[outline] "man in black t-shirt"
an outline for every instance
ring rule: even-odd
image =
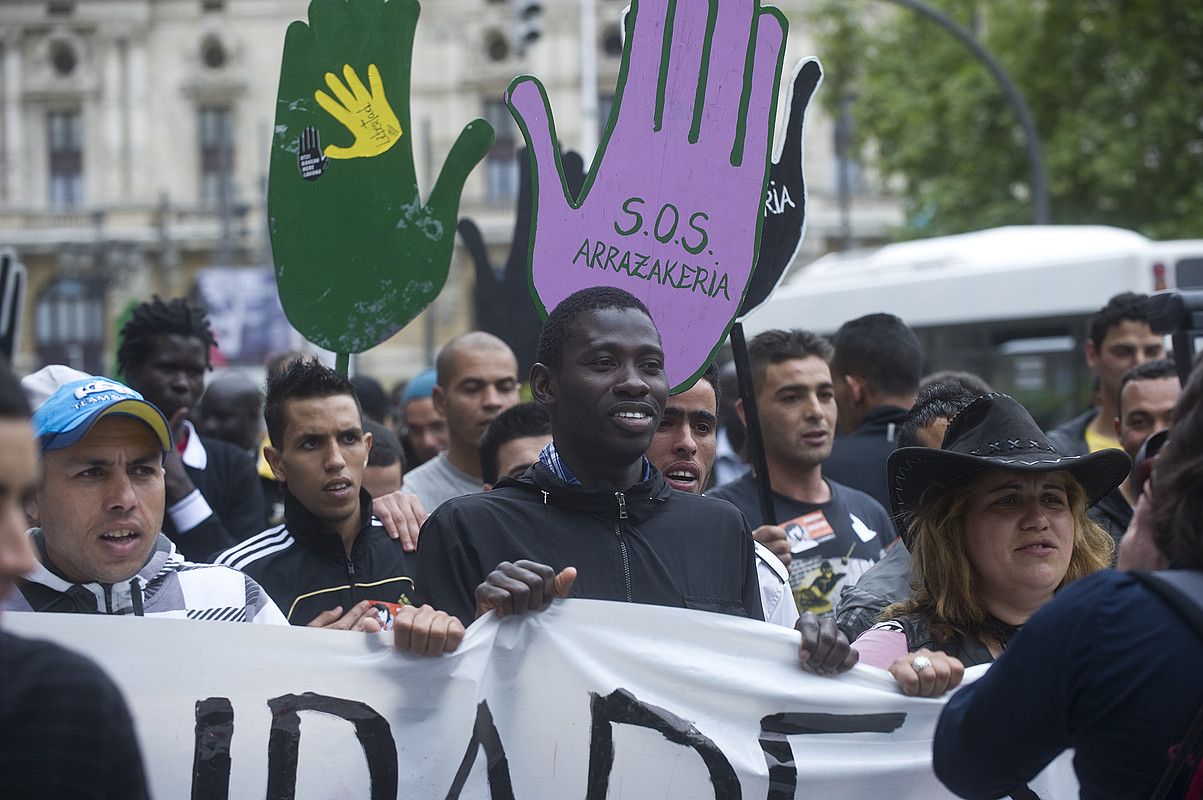
[[[748,346],[773,497],[774,518],[766,521],[761,510],[759,478],[750,474],[712,491],[708,496],[731,501],[744,515],[759,541],[777,552],[784,550],[789,556],[790,584],[799,610],[830,616],[842,586],[855,580],[882,555],[884,543],[894,539],[894,529],[884,508],[869,495],[823,477],[822,465],[831,452],[837,416],[834,388],[828,363],[832,349],[826,341],[808,332],[774,330],[757,335]]]

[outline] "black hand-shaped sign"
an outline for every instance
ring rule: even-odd
[[[822,78],[821,66],[817,60],[807,59],[795,69],[791,95],[784,112],[786,123],[784,143],[775,161],[771,164],[763,214],[762,234],[757,265],[751,277],[744,299],[737,316],[742,318],[765,300],[776,287],[797,250],[802,238],[805,220],[805,184],[802,169],[803,145],[802,130],[807,107]]]
[[[27,279],[26,268],[9,248],[0,248],[0,354],[11,363],[17,349],[22,320],[22,315]]]
[[[496,335],[508,344],[515,353],[519,363],[519,374],[525,376],[536,359],[537,345],[542,323],[531,296],[529,258],[532,211],[531,177],[527,148],[520,148],[517,155],[520,174],[514,234],[509,255],[502,272],[491,264],[479,227],[471,219],[463,218],[459,221],[457,229],[474,262],[476,275],[475,298],[475,328]],[[562,159],[565,177],[571,197],[578,197],[584,182],[583,158],[575,152],[565,152]]]
[[[330,160],[323,153],[320,141],[320,135],[316,127],[305,127],[299,140],[298,157],[298,165],[301,175],[305,180],[312,181],[316,180],[323,174]]]

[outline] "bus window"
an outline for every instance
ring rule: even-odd
[[[1203,258],[1196,257],[1177,260],[1175,272],[1175,285],[1179,288],[1203,288]]]
[[[993,388],[1011,395],[1024,405],[1042,427],[1050,427],[1075,412],[1079,404],[1078,392],[1081,357],[1075,338],[1069,335],[1040,336],[1003,341],[994,348]]]

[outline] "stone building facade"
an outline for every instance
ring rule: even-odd
[[[219,332],[230,339],[234,359],[254,362],[282,340],[256,336],[255,316],[262,305],[246,304],[270,262],[264,214],[267,158],[282,45],[288,22],[305,17],[308,0],[0,0],[0,243],[14,247],[30,271],[19,370],[54,360],[101,372],[111,363],[117,320],[133,300],[192,293],[198,285],[228,295]],[[527,71],[545,82],[564,147],[577,149],[581,140],[580,19],[576,0],[543,2],[540,37],[521,52],[514,46],[513,0],[426,0],[417,29],[412,80],[412,124],[419,183],[426,189],[463,125],[480,115],[497,128],[497,143],[465,186],[461,214],[476,219],[497,262],[503,262],[510,243],[520,135],[500,98],[511,77]],[[440,343],[471,326],[473,269],[458,244],[446,290],[424,316],[382,346],[359,357],[357,367],[387,382],[423,368]],[[808,120],[806,165],[810,194],[806,260],[834,247],[840,234],[833,122],[816,103]],[[624,0],[593,0],[596,10],[597,92],[602,119],[610,107],[619,65],[619,20]],[[861,241],[881,240],[899,219],[897,205],[865,183],[854,197],[853,231]],[[807,32],[807,0],[781,0],[791,24],[785,69],[815,50]]]

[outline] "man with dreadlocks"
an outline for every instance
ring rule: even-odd
[[[216,343],[205,310],[180,298],[164,301],[158,297],[136,306],[121,332],[117,361],[127,383],[162,411],[169,420],[176,446],[164,461],[167,509],[162,529],[188,560],[202,561],[261,530],[266,516],[252,456],[235,445],[200,435],[186,417],[195,410],[204,386],[204,373],[211,369],[210,352]]]

